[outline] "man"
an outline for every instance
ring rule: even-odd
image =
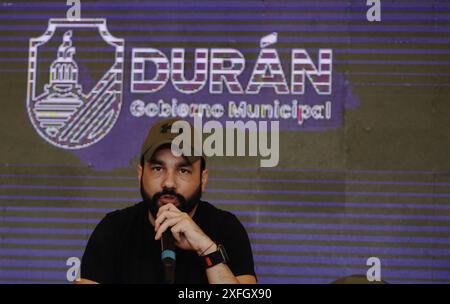
[[[172,133],[172,125],[178,119],[168,119],[156,123],[150,130],[141,148],[141,161],[137,169],[143,201],[133,206],[107,214],[95,229],[90,238],[84,253],[81,266],[81,279],[77,283],[164,283],[164,270],[161,258],[161,238],[164,232],[170,230],[175,240],[176,251],[175,283],[256,283],[253,258],[249,240],[245,229],[236,217],[230,213],[219,209],[208,203],[200,200],[208,179],[208,173],[204,156],[195,156],[193,145],[189,149],[193,152],[188,156],[176,156],[172,153],[171,144],[177,133]]]

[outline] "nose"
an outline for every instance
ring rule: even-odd
[[[163,181],[162,188],[176,189],[175,173],[170,170],[168,170]]]

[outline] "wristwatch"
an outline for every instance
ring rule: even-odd
[[[211,253],[207,255],[203,256],[204,265],[207,269],[221,263],[227,263],[228,261],[228,256],[225,249],[223,245],[218,245],[217,247],[217,251]]]

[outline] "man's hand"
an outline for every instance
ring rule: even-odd
[[[198,255],[203,254],[207,254],[216,250],[217,248],[213,241],[204,233],[187,213],[182,212],[172,204],[167,204],[160,207],[157,214],[155,222],[156,240],[160,239],[164,231],[170,229],[176,241],[175,245],[181,249],[195,251]]]

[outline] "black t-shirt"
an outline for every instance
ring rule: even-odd
[[[154,240],[155,234],[154,229],[149,220],[147,206],[142,202],[133,206],[107,214],[97,226],[90,237],[82,259],[80,277],[101,283],[163,283],[163,268],[161,260],[161,241]],[[235,276],[244,275],[255,275],[253,258],[249,239],[244,227],[234,215],[229,212],[221,210],[206,202],[201,201],[192,219],[213,241],[224,246],[229,258],[228,265]],[[177,248],[176,253],[176,260],[175,283],[208,283],[205,268],[200,257],[193,251],[188,251]]]

